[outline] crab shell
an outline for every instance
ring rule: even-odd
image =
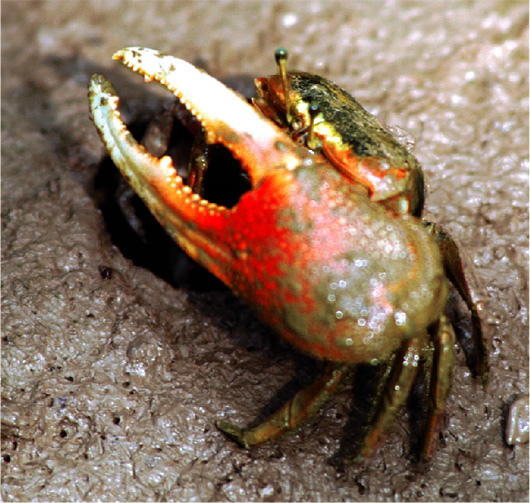
[[[438,248],[419,220],[409,215],[394,215],[372,201],[366,189],[329,163],[310,154],[238,95],[210,76],[184,61],[146,48],[126,48],[112,56],[148,80],[155,80],[171,91],[199,121],[206,132],[208,143],[220,143],[230,150],[250,177],[252,188],[230,209],[213,204],[194,194],[178,175],[169,157],[155,158],[137,143],[121,121],[114,89],[102,76],[92,77],[89,94],[94,122],[114,162],[159,221],[189,255],[219,278],[269,326],[294,346],[320,359],[351,363],[375,363],[387,359],[401,347],[404,341],[426,335],[427,328],[440,318],[446,305],[447,285]]]
[[[293,131],[294,136],[302,135],[312,127],[319,149],[332,165],[349,179],[351,183],[359,184],[367,188],[372,201],[381,203],[390,211],[396,214],[411,214],[421,218],[424,202],[424,182],[423,173],[416,159],[389,133],[381,126],[377,119],[365,110],[358,101],[337,85],[320,76],[304,72],[291,72],[286,76],[288,91],[289,111],[293,117],[289,126]],[[267,117],[281,125],[285,123],[286,109],[286,94],[280,74],[256,80],[257,98],[252,101]],[[318,104],[318,115],[312,120],[310,111],[310,104]]]

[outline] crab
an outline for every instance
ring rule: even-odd
[[[384,129],[355,99],[327,79],[304,72],[286,72],[287,51],[280,49],[276,54],[280,74],[255,80],[257,96],[251,103],[190,63],[148,48],[130,47],[114,53],[113,58],[144,77],[146,81],[156,81],[173,93],[201,126],[196,139],[197,149],[220,143],[230,151],[250,180],[250,188],[232,208],[205,199],[202,186],[207,156],[192,156],[187,184],[177,173],[170,156],[155,157],[136,141],[121,120],[116,93],[111,84],[99,74],[91,77],[89,99],[94,123],[114,163],[161,224],[187,254],[226,284],[266,325],[298,349],[322,361],[321,369],[315,380],[259,425],[245,429],[227,422],[217,422],[218,429],[247,449],[294,431],[316,414],[354,375],[358,365],[378,366],[378,379],[364,432],[353,458],[359,461],[374,452],[407,400],[420,365],[425,365],[425,421],[419,439],[419,459],[430,459],[450,388],[455,364],[455,333],[445,313],[450,282],[454,285],[471,311],[475,374],[487,378],[487,351],[481,323],[483,305],[473,284],[466,277],[456,242],[437,224],[421,220],[424,201],[423,172],[413,155]]]

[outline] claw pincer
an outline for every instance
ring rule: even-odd
[[[305,89],[312,86],[311,99],[325,100],[309,74],[284,74],[280,84],[275,77],[258,82],[259,97],[253,106],[218,81],[188,63],[150,49],[130,47],[117,52],[113,59],[169,89],[201,124],[207,145],[219,143],[231,151],[251,180],[251,187],[231,209],[212,203],[193,191],[176,172],[170,157],[155,158],[134,140],[121,120],[114,89],[103,77],[96,75],[91,80],[89,98],[95,124],[115,164],[166,230],[191,257],[212,272],[252,308],[260,319],[296,347],[324,361],[318,378],[259,426],[245,430],[224,422],[217,425],[224,433],[248,448],[292,431],[319,410],[352,375],[356,364],[383,364],[389,367],[375,399],[374,412],[357,453],[362,458],[374,449],[405,403],[421,359],[431,359],[428,408],[421,455],[430,456],[435,428],[448,395],[454,366],[454,333],[444,314],[448,289],[446,271],[456,259],[448,260],[439,241],[442,232],[433,233],[415,215],[420,215],[423,203],[423,178],[417,162],[356,103],[345,102],[339,126],[331,124],[329,102],[321,103],[305,124],[301,115],[307,108]],[[459,290],[472,310],[477,311],[462,271]],[[483,355],[480,325],[476,320],[477,346]],[[352,110],[352,120],[363,123],[346,127],[342,123]],[[336,96],[338,91],[325,80],[323,90]],[[365,147],[351,145],[361,137]]]

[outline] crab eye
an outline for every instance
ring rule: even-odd
[[[278,68],[284,94],[285,98],[285,110],[287,123],[291,123],[292,119],[291,106],[289,95],[289,89],[287,71],[287,66],[288,52],[285,48],[281,47],[275,51],[275,57]]]
[[[315,120],[317,116],[321,110],[319,103],[311,103],[308,109],[308,111],[310,118],[310,122],[307,141],[307,145],[309,149],[314,150],[319,146],[316,138],[315,137],[314,126],[315,128]]]
[[[281,47],[275,51],[275,57],[277,64],[278,65],[282,64],[282,61],[287,61],[288,57],[288,52],[285,48]]]

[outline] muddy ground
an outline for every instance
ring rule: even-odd
[[[505,415],[511,402],[528,391],[528,2],[368,2],[364,5],[345,2],[107,2],[2,2],[2,498],[6,501],[38,500],[369,501],[511,501],[528,500],[528,444],[509,446],[504,442]],[[292,350],[254,318],[242,303],[168,245],[162,233],[144,222],[140,238],[121,216],[116,205],[118,181],[89,117],[86,94],[89,77],[97,71],[113,81],[122,99],[124,120],[142,126],[168,96],[110,61],[112,52],[127,45],[146,45],[207,67],[212,74],[245,86],[251,77],[275,73],[273,52],[280,44],[291,50],[291,67],[322,74],[351,92],[384,123],[401,128],[415,141],[415,153],[425,169],[429,187],[426,216],[441,223],[459,240],[483,285],[491,369],[487,387],[472,376],[459,346],[454,383],[434,459],[427,467],[414,464],[410,451],[415,439],[406,410],[373,458],[342,470],[335,467],[358,424],[363,386],[345,389],[321,414],[296,434],[248,453],[218,433],[213,422],[225,418],[246,425],[280,403],[314,375],[316,363]],[[469,334],[468,314],[453,298],[449,312],[462,338]]]

